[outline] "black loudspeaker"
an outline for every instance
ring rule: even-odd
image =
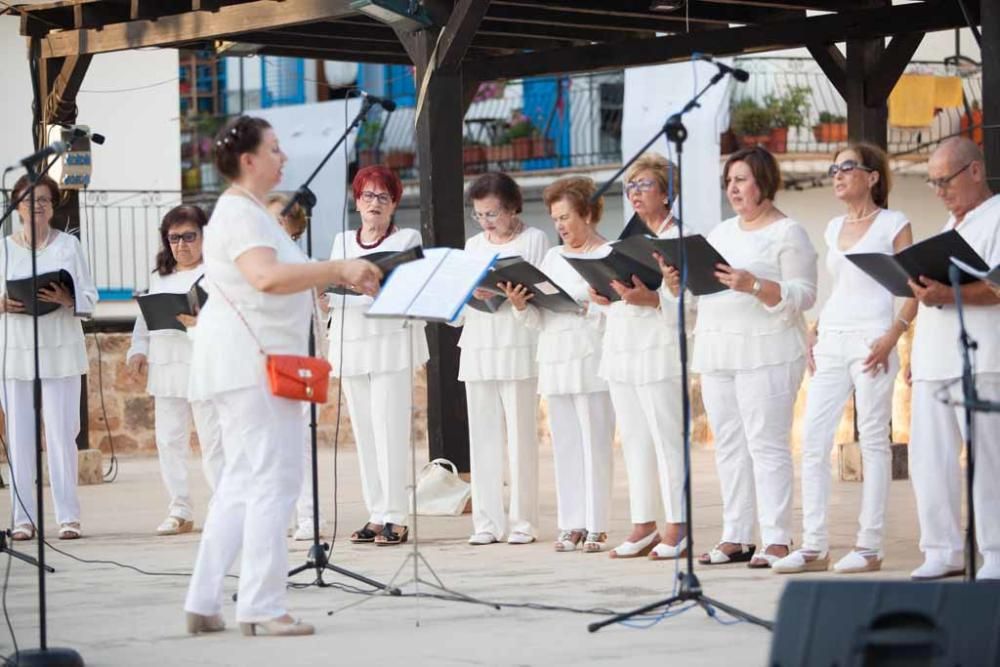
[[[772,642],[769,664],[773,667],[851,667],[1000,666],[1000,585],[993,583],[919,583],[897,582],[813,581],[788,583],[782,596]]]

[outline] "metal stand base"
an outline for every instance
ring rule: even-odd
[[[10,530],[4,530],[0,532],[0,553],[8,553],[11,557],[16,558],[26,563],[35,567],[40,567],[39,561],[31,557],[14,550],[8,543],[8,539],[10,536]],[[45,564],[44,568],[47,573],[54,573],[55,569]]]
[[[316,572],[316,579],[310,584],[322,588],[332,586],[323,579],[323,573],[328,570],[337,573],[381,590],[390,595],[397,596],[401,594],[400,590],[391,586],[392,582],[384,584],[344,568],[330,564],[327,553],[329,549],[329,544],[316,542],[310,549],[305,563],[291,570],[287,575],[290,577],[314,568]]]
[[[7,657],[7,664],[18,667],[84,667],[84,662],[80,654],[71,649],[55,647],[50,647],[46,649],[29,649],[20,651]]]

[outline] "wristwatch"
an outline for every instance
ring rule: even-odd
[[[762,288],[762,285],[759,279],[754,279],[751,288],[751,294],[756,297],[760,292]]]

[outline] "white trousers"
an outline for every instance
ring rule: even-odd
[[[884,522],[891,477],[891,438],[890,427],[894,383],[899,370],[899,362],[895,351],[890,355],[888,372],[880,372],[874,377],[861,369],[869,348],[858,334],[823,333],[815,349],[816,371],[809,385],[806,407],[802,459],[802,476],[803,548],[822,552],[828,549],[827,516],[831,481],[830,458],[835,433],[845,405],[853,390],[856,398],[857,424],[863,468],[863,491],[856,546],[880,551],[883,546]]]
[[[465,381],[469,419],[471,478],[474,533],[489,533],[499,539],[509,532],[518,532],[534,536],[538,519],[538,449],[536,421],[537,417],[537,378],[501,381]],[[504,514],[503,474],[505,431],[510,474],[510,499],[509,518]]]
[[[360,465],[364,501],[369,512],[369,523],[407,525],[408,507],[406,489],[411,437],[412,375],[408,369],[395,372],[367,374],[342,378],[344,393],[350,417]]]
[[[614,434],[614,415],[608,391],[591,393],[551,395],[546,397],[553,447],[557,503],[557,519],[560,530],[586,529],[591,532],[599,533],[608,531],[613,479],[613,462],[612,445]]]
[[[746,544],[753,543],[755,506],[764,545],[790,545],[793,492],[793,467],[790,449],[790,435],[795,397],[802,379],[805,361],[801,359],[790,363],[731,373],[702,374],[702,391],[706,412],[714,435],[715,451],[723,502],[723,531],[721,541]]]
[[[302,458],[301,449],[303,421],[300,402],[273,396],[264,385],[218,394],[212,400],[218,412],[226,461],[223,474],[210,505],[185,605],[186,611],[207,615],[219,614],[222,610],[224,577],[242,549],[236,618],[240,622],[260,622],[286,614],[285,595],[288,566],[286,529],[302,480]]]
[[[964,408],[945,405],[939,401],[938,394],[943,391],[956,401],[962,398],[961,382],[956,382],[947,390],[949,382],[915,381],[913,385],[911,412],[911,440],[909,448],[909,469],[915,495],[921,532],[920,549],[929,557],[933,556],[950,563],[961,564],[964,551],[964,529],[960,518],[965,485],[965,474],[958,457],[964,449],[965,427]],[[1000,413],[974,413],[973,436],[975,468],[973,493],[976,535],[980,552],[990,562],[1000,562],[1000,423]],[[981,400],[1000,401],[1000,373],[975,375],[976,386]]]
[[[187,464],[190,450],[190,424],[193,417],[202,453],[202,468],[210,488],[214,491],[221,476],[225,461],[217,413],[210,401],[190,402],[184,398],[154,397],[154,431],[162,477],[170,499],[168,515],[188,520],[193,520],[193,509],[189,489]]]
[[[685,520],[683,501],[684,467],[683,444],[683,424],[681,398],[681,380],[677,378],[640,385],[610,382],[610,394],[618,424],[629,485],[630,513],[633,524],[652,522],[664,515],[668,523],[679,523]]]
[[[303,419],[305,423],[305,428],[303,444],[303,480],[296,506],[296,516],[297,524],[300,528],[311,529],[313,524],[313,511],[314,507],[312,489],[312,455],[310,422],[311,418],[310,404],[302,401],[303,411]],[[319,518],[320,525],[324,521],[321,512]]]
[[[80,505],[77,491],[78,475],[78,458],[76,438],[80,430],[80,402],[81,380],[80,376],[41,379],[42,401],[42,413],[50,483],[57,524],[80,522]],[[7,442],[12,474],[11,497],[15,526],[36,523],[37,509],[35,485],[37,475],[32,381],[8,380],[3,385],[2,405],[6,419]]]

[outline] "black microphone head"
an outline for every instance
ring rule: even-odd
[[[388,112],[392,112],[396,109],[397,105],[393,100],[387,99],[381,99],[380,103],[384,110]]]
[[[106,139],[104,135],[97,133],[93,133],[91,136],[91,141],[99,145],[103,145]]]
[[[747,71],[740,69],[736,69],[734,68],[731,72],[732,76],[739,82],[744,82],[748,81],[750,75]]]

